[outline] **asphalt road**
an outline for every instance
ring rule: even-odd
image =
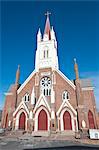
[[[65,150],[90,150],[88,149],[93,150],[99,150],[99,149],[98,145],[97,147],[90,145],[91,146],[78,143],[75,143],[67,141],[50,141],[46,140],[44,141],[38,140],[40,141],[36,140],[33,141],[29,140],[10,139],[4,140],[0,139],[0,150],[51,150],[49,149],[53,150],[57,150],[56,149],[60,150],[64,149],[63,150],[67,149]]]
[[[36,149],[23,149],[26,150],[90,150],[88,149],[93,150],[99,150],[99,148],[88,147],[78,146],[67,146],[63,147],[59,147],[55,148],[56,147],[52,148],[54,147],[50,148],[46,148]]]

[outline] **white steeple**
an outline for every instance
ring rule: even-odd
[[[52,26],[52,30],[50,27],[49,14],[47,11],[47,18],[46,20],[44,32],[43,38],[42,40],[40,29],[37,36],[37,46],[36,55],[35,64],[35,68],[38,73],[39,69],[44,68],[49,68],[56,69],[54,68],[58,69],[58,63],[57,48],[57,43],[54,30]]]

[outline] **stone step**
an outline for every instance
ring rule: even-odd
[[[75,136],[75,132],[70,130],[66,130],[68,131],[62,131],[59,133],[58,134],[71,136]]]
[[[32,134],[32,136],[37,137],[43,137],[41,136],[46,137],[50,136],[50,132],[48,131],[33,131]]]
[[[82,131],[84,132],[80,132],[80,134],[81,138],[88,139],[89,135],[87,131]]]

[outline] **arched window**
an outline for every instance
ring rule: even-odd
[[[49,50],[47,46],[45,48],[44,46],[43,53],[43,58],[45,58],[45,59],[49,57]]]
[[[47,90],[46,88],[47,93],[46,94],[48,97],[49,93],[48,88]]]
[[[45,49],[44,51],[44,59],[45,57]]]
[[[88,115],[89,127],[89,129],[94,129],[95,127],[93,114],[89,109]]]
[[[45,94],[45,88],[44,90],[44,96]]]
[[[47,51],[47,59],[48,57],[48,49]]]
[[[49,89],[49,97],[51,94],[51,89]]]
[[[70,98],[69,93],[66,91],[65,90],[62,94],[62,100],[69,100]]]
[[[26,93],[22,98],[23,101],[28,102],[29,102],[30,99],[29,94],[30,93]]]
[[[27,100],[27,96],[25,94],[24,99],[25,102]]]

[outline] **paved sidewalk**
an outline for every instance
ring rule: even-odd
[[[0,150],[26,150],[39,149],[43,148],[42,149],[48,148],[49,149],[56,149],[57,146],[57,149],[67,149],[65,150],[69,149],[69,150],[73,149],[77,150],[75,149],[89,149],[89,148],[93,150],[99,149],[99,140],[82,139],[76,139],[72,136],[68,136],[68,137],[64,135],[65,136],[61,135],[62,136],[56,135],[52,135],[48,137],[34,137],[29,134],[25,133],[27,134],[21,135],[23,134],[17,134],[13,135],[9,134],[5,136],[1,136],[0,139]]]

